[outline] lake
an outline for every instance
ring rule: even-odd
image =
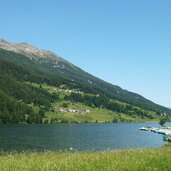
[[[112,150],[119,149],[136,148],[162,147],[165,143],[162,138],[162,135],[157,134],[150,132],[146,132],[138,130],[141,127],[150,126],[159,127],[159,123],[114,123],[112,124],[56,124],[48,125],[44,124],[40,125],[0,125],[0,151],[42,151],[46,150],[59,151],[71,150],[86,151]]]

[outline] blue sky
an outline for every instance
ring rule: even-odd
[[[138,93],[151,100],[159,104],[166,106],[171,106],[171,81],[170,77],[171,69],[171,0],[85,0],[28,0],[0,0],[0,17],[1,21],[0,30],[0,37],[11,42],[27,42],[44,49],[50,50],[61,56],[88,72],[113,84],[118,85],[125,89]]]

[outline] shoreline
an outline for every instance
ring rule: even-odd
[[[29,123],[25,122],[19,123],[0,123],[0,125],[52,125],[69,124],[67,125],[72,124],[118,124],[122,123],[122,124],[126,123],[124,124],[131,123],[160,123],[157,121],[131,121],[127,122],[72,122],[64,123],[60,122],[52,123]],[[170,123],[171,123],[171,122],[167,122]]]

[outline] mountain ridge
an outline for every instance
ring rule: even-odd
[[[50,51],[41,49],[34,46],[25,42],[17,43],[11,43],[3,39],[0,39],[0,48],[15,52],[20,54],[24,54],[28,56],[29,57],[33,57],[33,56],[45,58],[45,57],[47,58],[48,57],[53,59],[54,58],[62,60],[61,59],[63,58],[61,58],[57,55],[54,53]]]
[[[62,58],[56,54],[50,51],[40,49],[30,44],[24,42],[22,43],[11,43],[7,41],[3,40],[5,39],[0,39],[0,48],[11,51],[17,53],[25,55],[31,58],[34,56],[35,57],[41,58],[45,58],[53,60],[60,60],[58,61],[66,63],[70,65],[71,65],[74,70],[77,70],[82,71],[88,74],[89,74],[78,67],[74,65]],[[126,94],[127,92],[135,94],[135,95],[137,99],[141,97],[144,98],[144,97],[134,92],[131,92],[125,89],[123,89],[119,86],[117,85],[113,85],[112,84],[105,81],[103,82],[110,84],[118,88],[117,92],[119,95],[120,91],[118,90],[123,90]],[[93,84],[93,81],[87,79],[87,83],[88,82],[91,84]],[[92,76],[95,78],[99,79],[99,80],[103,81],[102,79],[95,77],[94,76],[90,74]],[[31,49],[29,53],[27,53],[28,50],[26,49]],[[62,67],[64,70],[65,65],[63,65]],[[59,67],[58,65],[52,67]],[[2,46],[5,45],[4,47]],[[7,45],[9,46],[6,46]]]

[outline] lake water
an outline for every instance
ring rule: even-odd
[[[65,124],[43,125],[0,125],[0,150],[5,151],[41,151],[47,150],[58,151],[72,150],[85,151],[93,151],[106,150],[119,149],[134,148],[138,148],[159,147],[164,145],[165,143],[162,138],[162,135],[157,134],[150,132],[146,132],[138,130],[141,127],[146,126],[150,126],[159,127],[159,124],[155,123],[119,123],[115,124]]]

